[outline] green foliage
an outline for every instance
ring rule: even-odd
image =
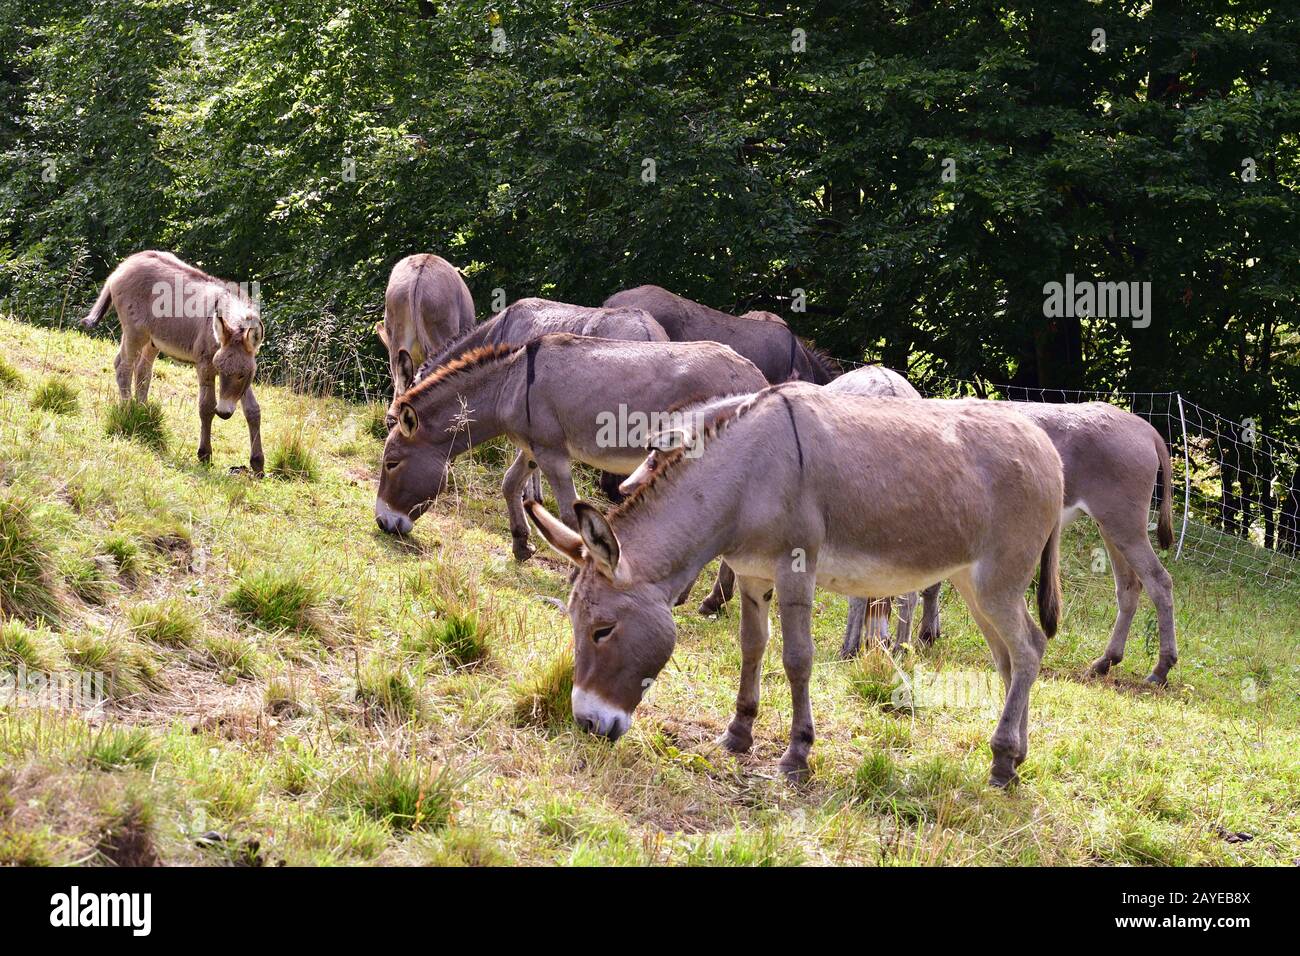
[[[48,672],[54,670],[58,663],[56,646],[49,631],[44,628],[30,628],[17,619],[0,623],[0,669],[15,670],[21,667],[30,672]]]
[[[95,768],[105,770],[138,769],[150,769],[158,759],[157,747],[150,733],[146,729],[111,725],[105,725],[92,739],[87,756],[89,763]]]
[[[522,726],[539,726],[554,731],[563,729],[571,725],[573,718],[571,698],[573,686],[573,659],[571,650],[565,650],[532,678],[517,685],[514,692],[513,718],[516,724]]]
[[[454,667],[465,667],[478,663],[487,657],[489,650],[488,636],[480,615],[477,611],[462,613],[451,611],[444,616],[423,621],[414,633],[406,636],[403,641],[403,650],[411,654],[441,657]]]
[[[163,408],[156,402],[140,402],[130,399],[109,407],[106,417],[106,432],[110,437],[119,436],[133,440],[161,452],[165,450],[167,442]]]
[[[9,492],[0,492],[0,616],[18,617],[29,622],[57,621],[63,609],[56,583],[48,569],[53,565],[53,556],[50,548],[31,519],[32,504],[30,500]]]
[[[299,631],[315,631],[319,625],[318,613],[319,596],[314,584],[293,572],[262,569],[241,576],[226,601],[237,612],[268,631],[294,630]]]
[[[144,555],[140,546],[134,538],[122,533],[115,533],[106,537],[100,545],[104,554],[112,559],[119,575],[129,584],[135,584],[144,572],[145,566]]]
[[[49,377],[39,384],[33,394],[31,401],[34,408],[60,415],[72,414],[79,408],[78,391],[62,379],[57,377]]]

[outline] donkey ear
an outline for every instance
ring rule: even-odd
[[[214,311],[212,322],[213,334],[219,346],[224,347],[229,344],[232,335],[225,323],[224,312],[224,308],[222,304],[218,302]]]
[[[264,336],[264,329],[260,322],[257,322],[249,326],[245,335],[245,346],[251,355],[255,355],[263,342]]]
[[[607,519],[599,509],[587,502],[579,501],[574,505],[579,529],[584,546],[602,574],[612,581],[616,579],[620,555],[620,546],[617,538]]]
[[[582,538],[565,524],[550,514],[540,502],[529,500],[524,503],[525,510],[531,522],[552,548],[576,565],[581,566],[583,562],[582,549]]]
[[[398,372],[402,379],[401,385],[402,391],[408,388],[414,383],[415,371],[415,366],[410,352],[404,348],[398,351]]]
[[[649,446],[653,449],[664,452],[689,445],[694,439],[693,433],[685,427],[672,429],[658,433],[650,439]]]
[[[619,492],[625,496],[629,496],[648,483],[659,462],[660,454],[657,450],[652,450],[643,461],[618,487]]]
[[[418,416],[412,406],[408,403],[404,403],[398,408],[397,425],[404,437],[409,438],[413,437],[419,426]]]
[[[389,342],[384,321],[379,321],[374,324],[375,331],[385,348],[386,350],[389,346]]]

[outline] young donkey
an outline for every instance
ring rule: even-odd
[[[393,267],[385,294],[384,321],[376,323],[375,330],[389,353],[395,398],[413,384],[416,371],[422,363],[431,358],[449,342],[473,329],[475,316],[472,297],[458,269],[441,257],[430,254],[416,254],[404,258]]]
[[[677,343],[611,340],[551,333],[521,346],[498,345],[479,348],[440,368],[399,397],[391,411],[397,421],[386,442],[375,511],[377,523],[386,532],[404,534],[443,490],[451,460],[475,445],[504,433],[522,452],[506,473],[503,487],[516,557],[530,548],[521,494],[534,461],[545,472],[565,520],[576,523],[571,458],[615,473],[631,472],[644,456],[647,436],[681,399],[758,390],[765,383],[760,371],[729,348],[712,342]]]
[[[263,473],[264,459],[260,436],[260,408],[252,389],[257,353],[265,335],[258,307],[237,285],[212,277],[167,252],[145,251],[128,256],[107,279],[91,311],[80,324],[89,331],[112,307],[117,311],[122,333],[121,345],[114,363],[121,399],[131,398],[133,379],[135,400],[147,401],[154,360],[159,352],[197,366],[201,431],[198,456],[204,463],[211,459],[211,425],[213,414],[228,420],[241,403],[250,432],[250,468],[259,476]]]
[[[1009,784],[1027,753],[1028,695],[1059,613],[1058,520],[1062,491],[1061,460],[1044,434],[1021,416],[994,404],[946,406],[945,402],[882,402],[832,394],[802,382],[767,388],[702,433],[702,453],[692,459],[679,450],[668,453],[651,480],[609,517],[585,502],[575,504],[576,532],[533,501],[528,515],[550,544],[579,567],[568,605],[576,649],[572,709],[580,727],[615,740],[628,729],[632,712],[670,657],[675,643],[672,601],[714,556],[723,555],[736,572],[741,593],[742,669],[735,716],[720,743],[733,752],[749,751],[758,703],[762,656],[767,643],[769,602],[776,591],[783,637],[783,659],[793,698],[792,736],[779,768],[796,779],[805,775],[814,733],[808,688],[812,665],[811,611],[816,584],[850,596],[903,593],[945,578],[952,580],[970,606],[1007,688],[1004,710],[991,739],[993,785]],[[1039,629],[1028,614],[1023,594],[1038,566]]]

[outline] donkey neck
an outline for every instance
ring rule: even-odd
[[[440,421],[445,421],[448,431],[459,431],[462,427],[466,430],[465,449],[504,434],[507,430],[504,396],[517,374],[523,376],[522,350],[513,356],[472,368],[452,376],[437,386],[438,391],[433,403],[440,413]],[[459,424],[462,414],[465,425]]]

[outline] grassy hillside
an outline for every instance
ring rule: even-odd
[[[790,711],[775,621],[752,757],[737,760],[712,745],[730,717],[739,665],[735,615],[710,622],[679,610],[680,648],[617,746],[573,732],[567,719],[568,620],[546,599],[565,596],[565,570],[544,551],[526,565],[514,564],[497,484],[506,449],[492,448],[455,468],[454,488],[403,543],[378,533],[371,515],[378,455],[375,409],[260,387],[268,462],[282,473],[260,482],[227,470],[247,461],[243,417],[215,423],[213,468],[198,465],[194,370],[159,359],[153,391],[161,416],[116,413],[110,344],[0,320],[0,587],[9,617],[0,631],[0,670],[104,672],[110,700],[100,714],[6,706],[0,711],[0,863],[601,863],[1290,864],[1300,856],[1300,733],[1297,594],[1265,592],[1192,566],[1174,566],[1181,658],[1167,690],[1141,684],[1154,656],[1152,607],[1144,601],[1126,659],[1105,682],[1081,678],[1105,642],[1113,613],[1109,575],[1091,570],[1091,528],[1071,533],[1065,563],[1066,614],[1032,698],[1030,755],[1011,794],[986,788],[993,717],[974,706],[912,712],[889,705],[894,665],[877,652],[852,665],[836,661],[845,602],[821,594],[813,700],[818,729],[811,784],[796,790],[776,778]],[[944,591],[945,636],[937,647],[903,657],[899,666],[980,680],[992,675],[984,644],[950,588]]]

